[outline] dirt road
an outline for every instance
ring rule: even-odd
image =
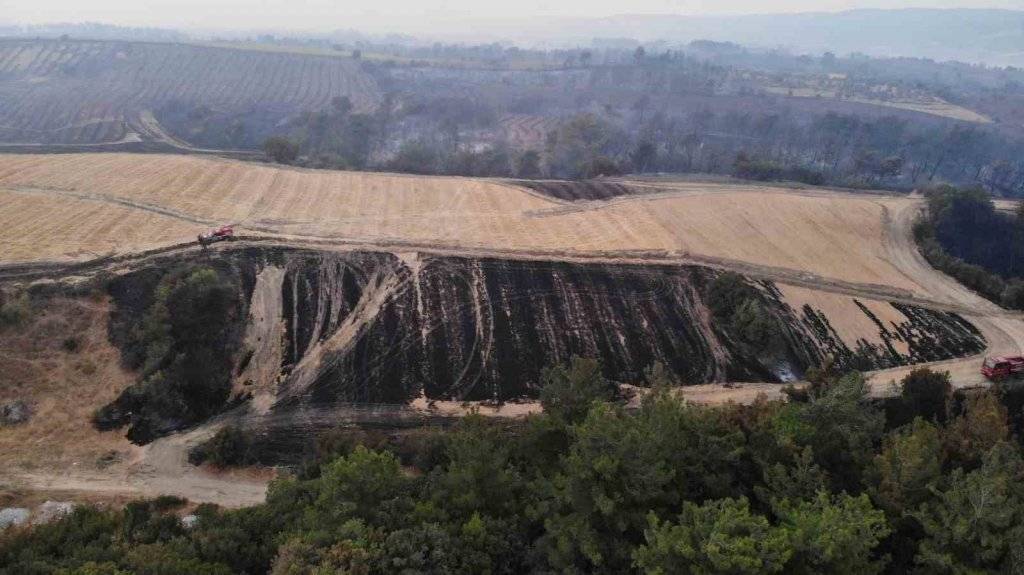
[[[0,481],[16,488],[39,491],[84,492],[111,495],[126,495],[142,498],[150,498],[162,495],[175,495],[196,502],[206,502],[232,508],[255,505],[264,501],[269,480],[269,473],[261,477],[243,473],[223,474],[192,466],[187,460],[188,449],[213,435],[223,422],[217,421],[188,432],[168,436],[143,447],[134,447],[131,461],[101,470],[80,470],[76,468],[66,468],[60,472],[48,471],[10,471],[0,474]]]

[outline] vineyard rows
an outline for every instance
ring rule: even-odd
[[[74,144],[112,142],[126,138],[141,114],[172,102],[229,112],[244,111],[257,105],[287,112],[324,108],[335,96],[348,96],[359,109],[374,107],[380,94],[375,82],[351,59],[155,43],[0,40],[0,143]]]

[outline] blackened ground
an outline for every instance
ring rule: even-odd
[[[562,200],[574,201],[605,200],[620,196],[631,195],[641,193],[635,188],[626,184],[596,180],[574,181],[548,180],[516,180],[514,183],[551,197]]]
[[[707,303],[709,287],[721,272],[698,266],[584,264],[365,252],[320,252],[312,250],[252,248],[203,256],[209,263],[237,278],[240,293],[251,299],[257,275],[272,265],[282,281],[259,288],[282,290],[278,297],[262,297],[260,301],[281,301],[279,313],[267,325],[280,325],[280,371],[256,386],[276,392],[275,413],[343,405],[403,405],[418,397],[449,400],[507,400],[538,397],[543,369],[576,356],[599,358],[607,379],[645,386],[647,369],[660,362],[677,385],[732,381],[781,381],[834,356],[842,367],[869,370],[970,355],[983,349],[984,340],[973,326],[955,314],[893,303],[908,319],[899,325],[885,324],[861,307],[878,326],[882,342],[843,342],[819,309],[791,309],[771,282],[750,283],[762,304],[781,327],[783,344],[766,356],[740,341],[711,312]],[[143,313],[161,274],[145,269],[115,283],[112,289],[119,309],[111,323],[111,338],[119,343],[125,317]],[[239,350],[235,363],[251,360],[253,350]]]

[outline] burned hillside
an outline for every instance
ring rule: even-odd
[[[541,369],[577,356],[598,358],[608,380],[645,386],[647,369],[661,363],[675,385],[732,381],[780,382],[802,376],[804,370],[832,356],[845,368],[876,369],[974,354],[983,349],[984,339],[972,325],[955,314],[877,300],[859,308],[878,326],[878,337],[847,341],[834,329],[825,313],[812,307],[792,308],[771,281],[753,282],[740,276],[697,266],[653,266],[569,263],[368,252],[330,252],[251,248],[212,255],[210,265],[237,289],[238,327],[221,328],[233,338],[232,393],[236,400],[259,396],[264,403],[284,407],[342,404],[408,404],[414,400],[499,401],[538,397]],[[151,270],[139,270],[118,280],[117,306],[146,307],[143,292],[160,286]],[[886,324],[870,309],[889,310]]]

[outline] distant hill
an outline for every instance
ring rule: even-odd
[[[635,39],[646,43],[658,41],[677,43],[702,39],[734,42],[753,47],[768,48],[783,47],[793,51],[817,54],[830,51],[840,54],[859,52],[874,56],[905,56],[984,63],[992,65],[1024,66],[1024,11],[984,9],[918,9],[876,10],[872,9],[829,13],[772,14],[729,16],[625,15],[602,18],[551,18],[504,22],[481,23],[466,31],[437,29],[435,34],[480,42],[496,34],[513,41],[552,44],[588,43],[596,39]]]
[[[798,53],[821,54],[828,51],[841,55],[857,52],[878,57],[917,57],[945,61],[952,60],[993,65],[1024,67],[1024,11],[992,9],[864,9],[839,12],[818,12],[716,16],[665,14],[625,14],[607,17],[538,17],[495,19],[443,19],[412,22],[396,18],[385,27],[379,25],[360,30],[379,40],[385,34],[401,33],[422,41],[489,43],[497,41],[524,46],[555,47],[587,46],[620,48],[638,41],[646,44],[662,42],[675,46],[697,40],[726,41],[761,49],[783,48]]]

